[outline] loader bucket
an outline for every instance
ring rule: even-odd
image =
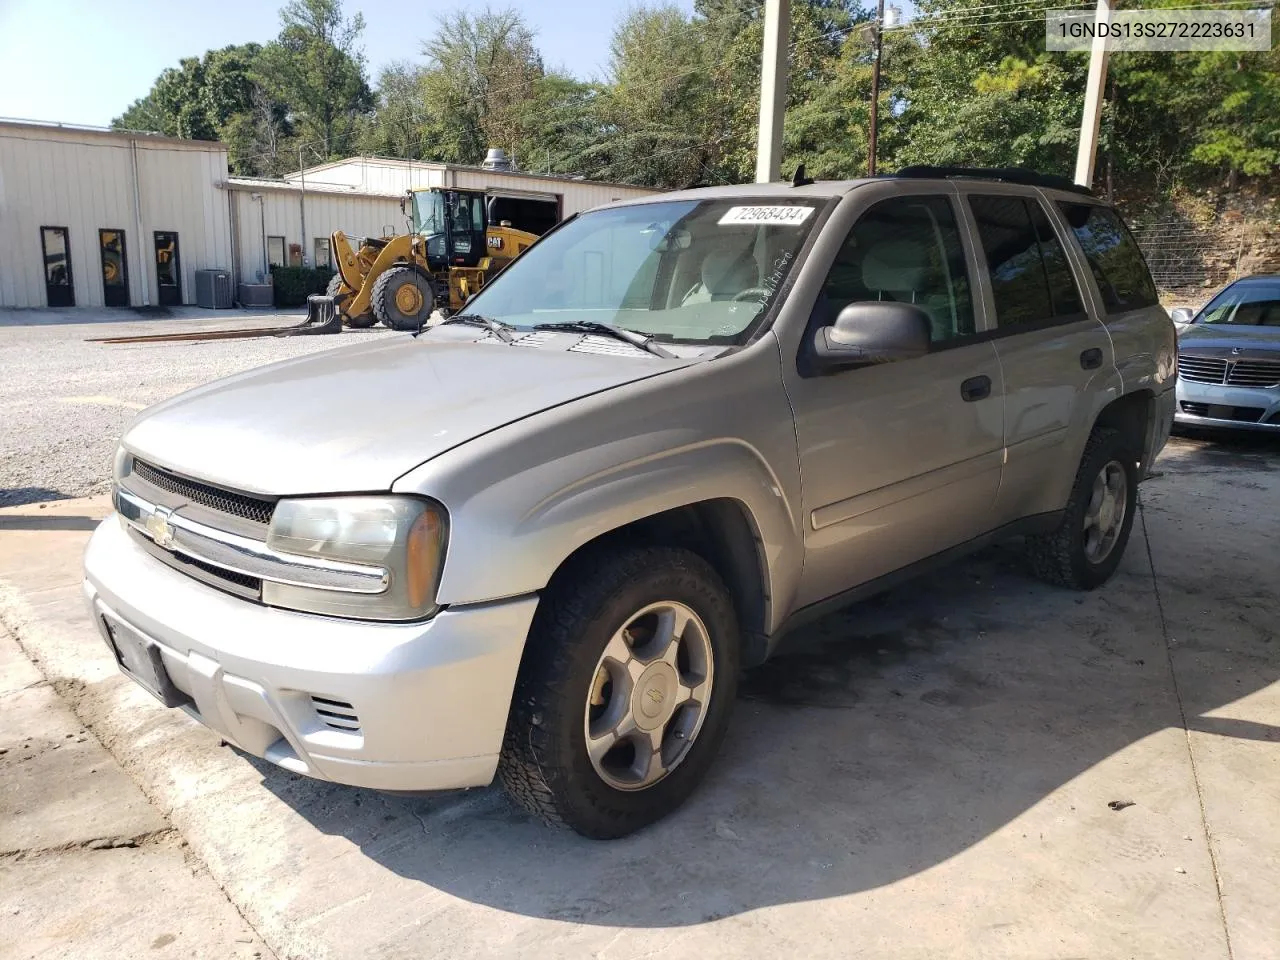
[[[277,336],[286,336],[341,333],[342,327],[342,320],[337,308],[334,296],[310,295],[308,299],[308,309],[306,319],[301,325],[282,330]]]

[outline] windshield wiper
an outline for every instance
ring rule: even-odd
[[[604,334],[638,347],[656,356],[673,360],[677,356],[655,343],[653,337],[607,323],[595,321],[576,320],[535,324],[533,330],[542,330],[593,333]]]
[[[506,343],[514,342],[514,337],[510,334],[511,326],[491,317],[477,314],[458,314],[445,319],[442,324],[460,323],[485,327]]]

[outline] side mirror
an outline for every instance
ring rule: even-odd
[[[1194,311],[1188,307],[1176,307],[1171,311],[1170,316],[1178,332],[1180,332],[1191,325],[1194,315]]]
[[[833,325],[821,327],[815,331],[812,343],[814,366],[819,371],[830,371],[857,366],[913,359],[930,353],[931,322],[927,313],[916,305],[882,301],[854,302],[842,309]]]
[[[402,214],[407,214],[407,207],[408,197],[401,197],[399,202],[400,210]]]

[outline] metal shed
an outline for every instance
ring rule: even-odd
[[[72,306],[134,306],[191,303],[195,300],[195,270],[230,268],[230,213],[225,193],[218,188],[227,179],[227,149],[220,143],[174,139],[157,135],[20,121],[0,121],[0,307]]]

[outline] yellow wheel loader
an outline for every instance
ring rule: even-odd
[[[512,228],[508,222],[489,225],[485,193],[479,191],[433,188],[412,191],[401,207],[405,212],[411,204],[411,233],[388,238],[364,238],[355,244],[340,230],[330,237],[337,270],[327,290],[344,325],[368,328],[378,322],[397,330],[417,330],[438,306],[454,312],[494,274],[535,241],[537,235]]]

